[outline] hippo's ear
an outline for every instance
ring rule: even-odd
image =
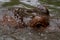
[[[49,15],[49,11],[50,10],[46,9],[47,15]]]
[[[49,11],[47,6],[44,5],[44,7],[46,8],[46,12],[48,16],[49,15]]]

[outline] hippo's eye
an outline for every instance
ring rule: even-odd
[[[45,26],[40,23],[39,23],[35,25],[37,26],[35,27],[40,28]]]

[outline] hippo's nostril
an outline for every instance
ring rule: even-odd
[[[39,23],[35,25],[37,26],[35,27],[39,28],[44,27],[41,23]]]

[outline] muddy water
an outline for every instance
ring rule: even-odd
[[[17,29],[10,27],[12,26],[6,25],[4,26],[0,25],[0,40],[60,40],[60,6],[56,6],[58,5],[51,3],[53,4],[49,3],[49,4],[47,2],[43,1],[40,2],[47,6],[50,12],[50,17],[51,15],[50,19],[50,23],[49,27],[46,28],[44,32],[40,32],[34,31],[27,27],[28,28],[23,28]],[[13,16],[13,13],[12,12],[7,10],[7,8],[0,8],[0,19],[2,19],[2,16],[5,14],[9,14],[7,15]],[[28,18],[24,18],[24,20],[26,23],[29,22],[30,18],[26,17]],[[49,0],[47,1],[49,2]],[[56,2],[58,2],[57,0]],[[53,0],[53,2],[54,2],[54,1]]]

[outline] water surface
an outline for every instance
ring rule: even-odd
[[[30,0],[32,1],[30,2],[27,0],[22,0],[24,1],[21,0],[21,2],[31,5],[38,6],[36,5],[42,4],[46,6],[49,10],[50,14],[50,24],[48,28],[45,28],[47,29],[43,32],[38,32],[34,31],[29,28],[25,28],[15,29],[9,26],[4,26],[4,28],[1,24],[0,27],[0,40],[60,40],[60,7],[59,3],[60,5],[60,0],[38,0],[40,1],[36,0],[34,1]],[[6,13],[11,16],[13,16],[13,13],[12,12],[7,10],[7,8],[3,7],[5,8],[1,7],[0,10],[0,19],[2,19],[2,16]],[[24,18],[24,21],[27,22],[31,19],[27,17],[28,18]],[[21,4],[21,6],[25,7],[27,5]],[[20,4],[18,5],[13,4],[15,5],[12,6],[20,6]],[[4,2],[5,2],[5,0],[1,0]],[[7,1],[6,0],[6,2],[7,2]],[[27,1],[28,1],[28,2],[27,3]],[[39,2],[40,2],[40,3],[39,4]]]

